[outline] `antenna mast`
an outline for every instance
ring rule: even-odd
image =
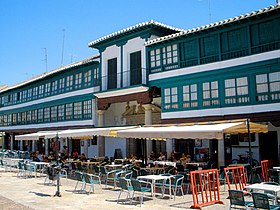
[[[42,61],[45,61],[45,66],[46,64],[45,68],[47,69],[45,69],[46,73],[48,69],[48,65],[47,54],[47,48],[41,48],[44,49],[45,53],[45,59]]]
[[[208,0],[208,4],[209,16],[209,23],[211,23],[211,0]]]
[[[65,29],[61,30],[63,31],[63,35],[62,46],[62,52],[61,63],[61,67],[63,64],[64,51],[64,47],[65,33]]]

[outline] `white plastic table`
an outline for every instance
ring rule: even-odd
[[[146,175],[144,176],[138,176],[137,179],[139,180],[143,180],[150,181],[151,185],[152,185],[151,188],[151,192],[153,199],[155,196],[155,185],[156,181],[164,180],[165,183],[168,179],[170,184],[171,182],[170,178],[173,176],[154,175]],[[171,199],[171,185],[169,185],[169,196]]]

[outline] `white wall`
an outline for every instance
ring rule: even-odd
[[[124,138],[105,137],[105,156],[111,157],[115,157],[114,156],[115,149],[121,149],[123,157],[124,159],[126,156],[126,139]]]

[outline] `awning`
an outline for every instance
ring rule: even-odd
[[[123,130],[134,128],[137,126],[124,126],[122,127],[111,127],[97,128],[79,129],[73,129],[65,130],[57,132],[58,137],[61,138],[74,138],[79,139],[92,138],[92,136],[101,136],[116,137],[118,131]],[[48,138],[52,138],[50,136],[47,135],[44,137]]]
[[[57,131],[39,131],[41,132],[27,134],[21,135],[17,135],[15,136],[15,140],[39,140],[41,138],[52,138],[56,137],[57,133]],[[47,136],[49,137],[46,137]]]
[[[146,127],[142,127],[126,130],[122,130],[117,132],[117,137],[128,138],[137,138],[156,139],[154,140],[161,139],[167,139],[171,138],[182,139],[187,139],[189,138],[194,139],[198,138],[199,139],[223,139],[223,133],[248,133],[246,122],[235,122],[233,123],[204,124],[184,125],[163,126],[153,127],[152,126]],[[267,126],[265,125],[254,123],[249,123],[252,124],[251,133],[258,132],[267,132]]]

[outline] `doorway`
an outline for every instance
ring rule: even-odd
[[[259,142],[260,156],[260,160],[273,160],[274,165],[278,165],[278,145],[277,132],[275,131],[270,131],[267,133],[260,133],[259,136]]]

